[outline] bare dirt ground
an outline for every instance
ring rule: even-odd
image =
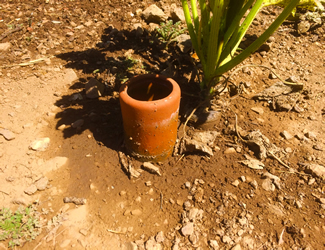
[[[118,154],[123,148],[123,133],[118,96],[120,83],[133,75],[149,72],[162,73],[172,76],[181,86],[182,92],[180,119],[180,132],[186,115],[194,108],[198,91],[192,52],[182,53],[177,45],[172,43],[166,50],[158,43],[151,25],[144,21],[139,10],[144,10],[152,4],[157,4],[169,17],[172,1],[72,1],[5,1],[0,6],[0,133],[0,205],[14,209],[35,202],[43,223],[42,233],[34,240],[23,244],[22,249],[249,249],[323,249],[325,245],[325,158],[325,132],[324,128],[325,96],[324,74],[325,70],[325,27],[323,23],[312,23],[310,29],[299,30],[299,21],[289,21],[282,25],[262,49],[251,56],[244,64],[264,65],[272,69],[283,79],[293,78],[304,85],[303,90],[287,89],[277,96],[255,95],[280,81],[268,69],[256,67],[243,68],[233,75],[231,82],[243,89],[239,95],[230,83],[229,90],[213,103],[221,113],[219,120],[207,129],[221,133],[212,144],[213,156],[195,152],[170,157],[166,162],[157,164],[163,176],[142,171],[139,178],[130,178],[122,169]],[[242,46],[246,46],[274,19],[278,9],[272,8],[263,11],[256,19]],[[257,145],[245,136],[253,131],[260,131],[268,140],[265,157],[261,156]],[[93,98],[86,94],[85,85],[93,77],[103,89],[101,97]],[[256,169],[244,165],[245,155],[261,160],[265,167]],[[86,204],[64,203],[65,196],[86,199]],[[189,126],[188,133],[208,130]],[[0,249],[6,249],[8,241],[2,241]],[[142,163],[132,160],[134,166],[139,169]],[[49,144],[40,144],[43,137]],[[271,152],[270,144],[278,149]],[[179,8],[181,3],[174,1]],[[238,130],[243,138],[239,138]]]

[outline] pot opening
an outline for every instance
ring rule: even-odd
[[[156,79],[152,79],[154,80],[147,80],[136,82],[133,83],[128,86],[127,94],[134,99],[138,100],[139,101],[152,101],[159,100],[165,98],[172,92],[173,88],[172,84],[170,82],[162,80]]]

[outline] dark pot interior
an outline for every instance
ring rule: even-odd
[[[141,101],[152,101],[159,100],[165,98],[172,92],[173,88],[172,84],[167,81],[156,79],[152,79],[154,80],[144,80],[136,82],[134,82],[128,86],[127,94],[132,98]]]

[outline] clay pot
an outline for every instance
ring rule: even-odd
[[[171,155],[177,136],[178,115],[180,100],[180,89],[178,85],[173,79],[163,76],[155,74],[147,74],[133,77],[120,87],[120,102],[123,121],[125,146],[129,154],[142,161],[162,161]]]

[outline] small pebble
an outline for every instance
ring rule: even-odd
[[[236,149],[232,147],[231,148],[227,148],[224,152],[224,154],[229,154],[236,153]]]
[[[233,183],[232,181],[232,185],[236,187],[240,184],[239,180],[236,179]]]

